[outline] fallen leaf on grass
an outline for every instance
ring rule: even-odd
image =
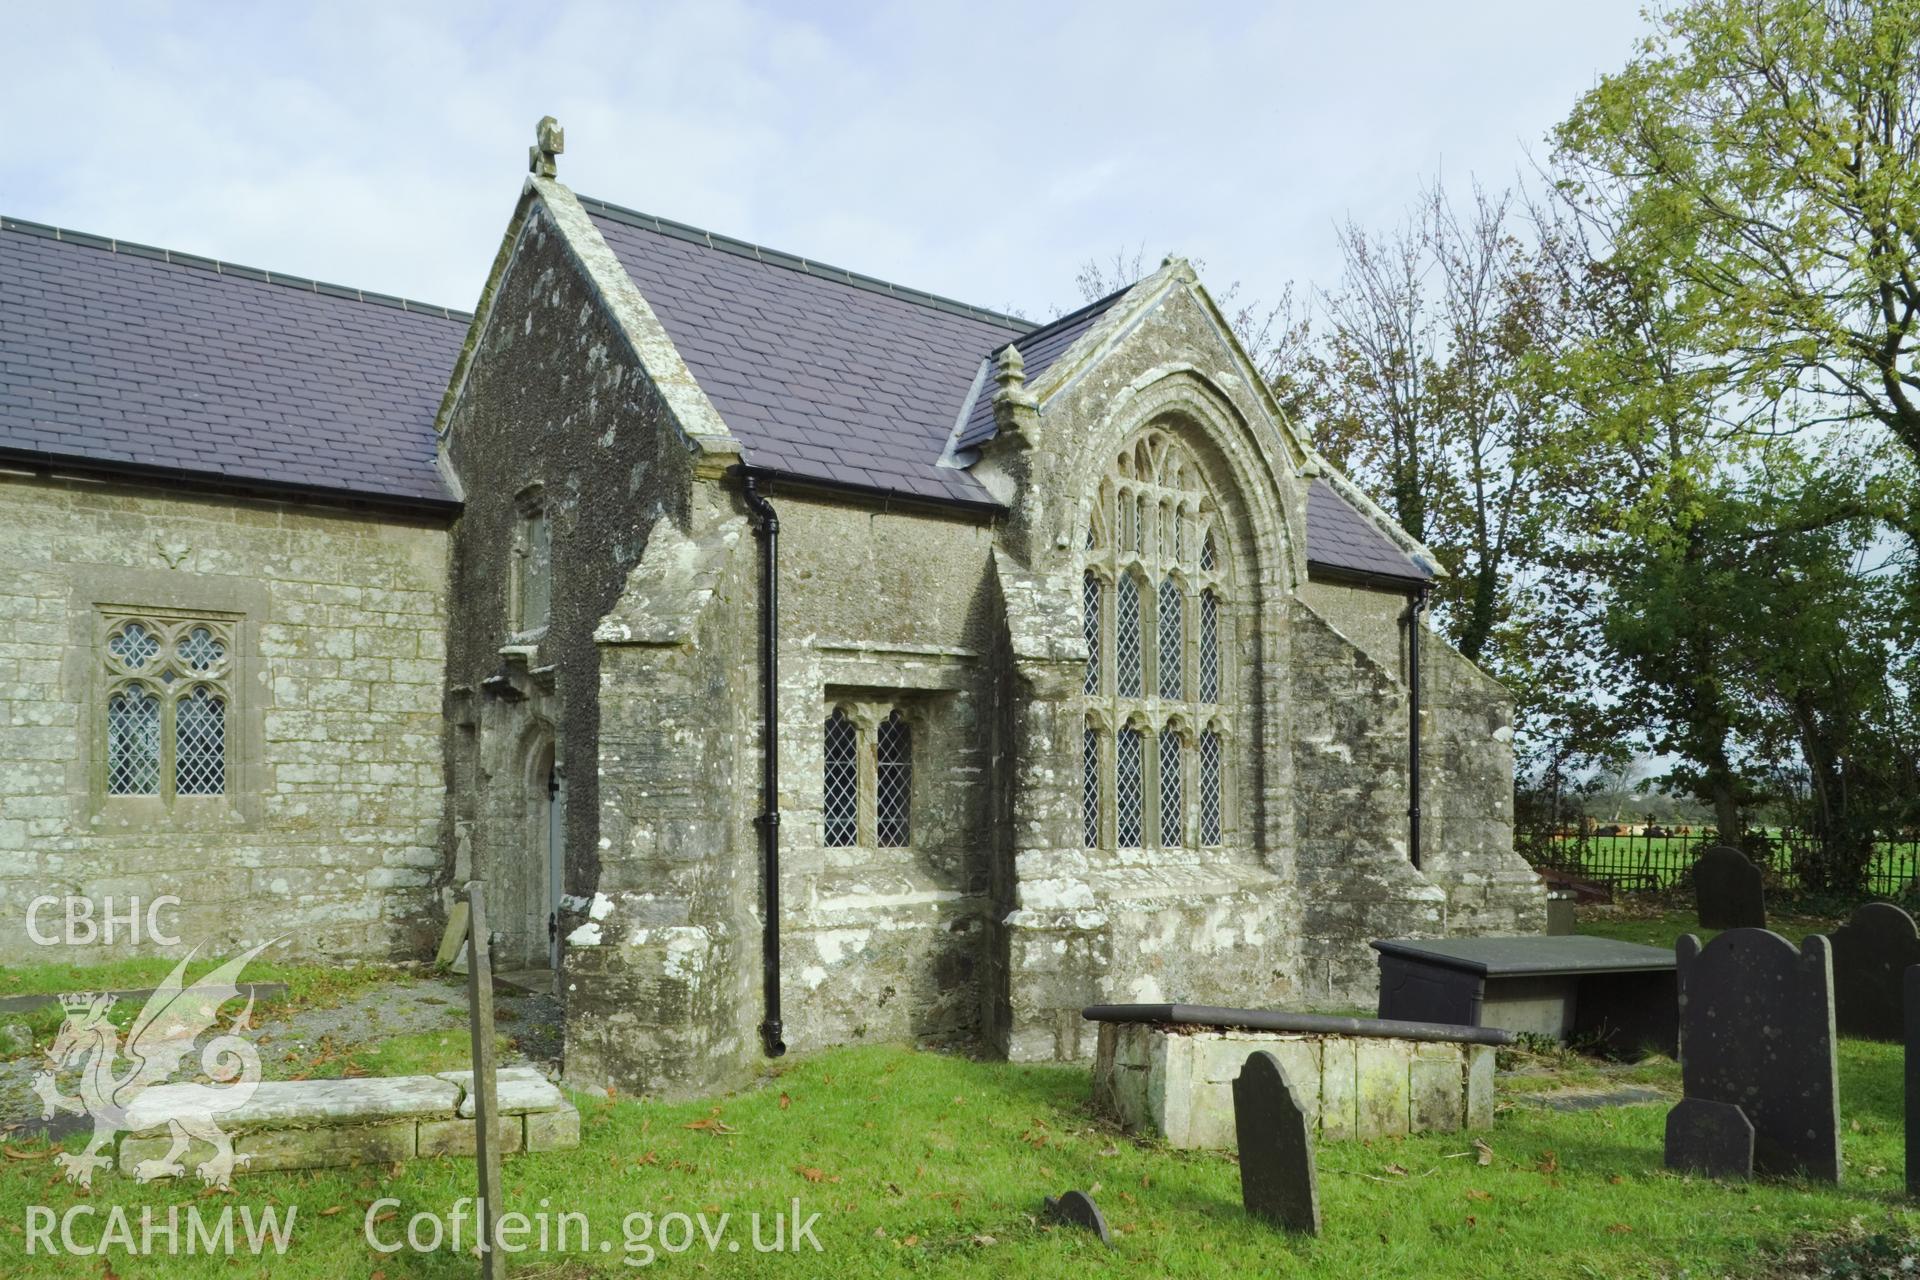
[[[1477,1155],[1476,1163],[1481,1166],[1490,1166],[1494,1158],[1494,1153],[1491,1147],[1481,1139],[1476,1138],[1472,1143]]]
[[[1607,1233],[1618,1235],[1631,1233],[1633,1229],[1631,1226],[1621,1223],[1616,1223],[1609,1225],[1606,1229]]]
[[[1539,1160],[1535,1166],[1536,1171],[1544,1175],[1554,1174],[1559,1168],[1556,1153],[1550,1149],[1542,1152]]]
[[[1398,1177],[1406,1177],[1409,1171],[1403,1166],[1397,1163],[1392,1163],[1382,1166],[1383,1172]]]
[[[842,1179],[837,1176],[830,1176],[817,1167],[796,1165],[793,1171],[811,1183],[839,1183]]]
[[[787,1093],[783,1092],[779,1095],[778,1102],[779,1108],[784,1111],[790,1109],[792,1102],[791,1098]]]
[[[1494,1198],[1490,1193],[1477,1189],[1469,1189],[1465,1194],[1468,1199],[1478,1201],[1490,1201]]]
[[[344,1206],[336,1204],[321,1210],[318,1216],[325,1217],[335,1216],[343,1211]]]
[[[707,1117],[683,1125],[684,1129],[709,1132],[715,1136],[731,1136],[740,1132],[720,1119],[720,1108],[715,1107]]]

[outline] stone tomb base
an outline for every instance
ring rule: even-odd
[[[471,1070],[428,1076],[384,1077],[261,1083],[248,1101],[213,1118],[246,1161],[235,1165],[233,1173],[390,1163],[419,1157],[475,1154]],[[579,1143],[579,1113],[557,1088],[531,1067],[508,1067],[497,1071],[498,1123],[504,1152],[569,1149]],[[142,1092],[129,1119],[138,1127],[118,1143],[117,1169],[131,1176],[141,1162],[162,1160],[171,1146],[164,1118],[184,1111],[198,1085],[162,1085]],[[185,1177],[197,1180],[197,1166],[214,1154],[207,1143],[195,1141],[180,1157]]]
[[[1176,1148],[1234,1149],[1236,1138],[1232,1085],[1251,1053],[1264,1049],[1277,1057],[1308,1116],[1309,1127],[1322,1141],[1492,1127],[1495,1048],[1489,1045],[1364,1036],[1229,1029],[1186,1030],[1145,1023],[1102,1022],[1093,1077],[1095,1105],[1119,1120],[1128,1131],[1154,1134]]]

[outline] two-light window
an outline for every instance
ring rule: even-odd
[[[102,730],[104,739],[104,793],[114,797],[202,797],[227,795],[230,787],[230,746],[234,684],[232,622],[224,619],[110,615],[104,618]]]
[[[1081,688],[1088,716],[1082,742],[1083,839],[1088,847],[1172,848],[1221,845],[1227,837],[1227,667],[1221,644],[1231,596],[1221,517],[1194,457],[1170,435],[1154,430],[1128,446],[1102,483],[1086,533],[1082,630],[1089,654]]]
[[[911,837],[912,777],[912,728],[899,709],[892,709],[882,717],[857,719],[844,708],[836,708],[825,721],[822,805],[824,842],[830,847],[868,846],[885,848],[909,846]]]

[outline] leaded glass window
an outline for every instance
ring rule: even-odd
[[[1143,763],[1143,739],[1138,730],[1128,726],[1118,736],[1116,746],[1116,781],[1117,841],[1121,848],[1139,848],[1143,843],[1143,807],[1144,794]]]
[[[1220,671],[1218,632],[1219,600],[1211,589],[1202,593],[1200,600],[1200,627],[1198,663],[1199,701],[1206,704],[1217,704],[1220,700]]]
[[[1199,840],[1202,845],[1216,845],[1222,842],[1222,752],[1220,736],[1211,730],[1201,736],[1199,747]]]
[[[151,797],[170,802],[175,797],[220,797],[229,793],[233,680],[231,668],[231,623],[153,614],[136,617],[108,616],[101,620],[104,632],[103,765],[102,792],[109,797]]]
[[[111,795],[155,795],[159,794],[160,760],[160,701],[140,686],[130,686],[110,696],[107,706],[107,792]]]
[[[177,702],[175,719],[176,733],[175,765],[176,793],[182,795],[221,795],[225,790],[225,702],[203,685]]]
[[[1101,808],[1101,779],[1100,736],[1094,728],[1088,727],[1083,732],[1083,832],[1085,845],[1091,848],[1099,844]]]
[[[1221,843],[1230,758],[1218,728],[1231,722],[1233,595],[1231,528],[1198,458],[1173,433],[1155,426],[1139,434],[1118,452],[1098,488],[1083,564],[1083,624],[1089,659],[1080,692],[1091,724],[1126,726],[1107,742],[1091,727],[1083,744],[1083,833],[1089,845],[1170,848]],[[1160,744],[1157,755],[1145,756],[1142,742],[1150,737]],[[1208,726],[1208,735],[1193,736],[1176,725]]]
[[[1157,630],[1158,654],[1159,696],[1166,700],[1180,700],[1184,697],[1182,676],[1184,657],[1183,601],[1180,586],[1169,576],[1162,579],[1158,592],[1158,623]]]
[[[1140,621],[1141,607],[1138,581],[1129,573],[1123,573],[1118,580],[1116,591],[1116,689],[1120,697],[1140,697],[1143,693],[1143,650]]]
[[[896,710],[879,724],[876,733],[876,781],[875,792],[876,844],[881,847],[905,847],[909,842],[909,825],[912,769],[910,730]]]
[[[1083,632],[1088,651],[1087,666],[1083,683],[1083,692],[1089,695],[1099,692],[1101,680],[1102,632],[1101,604],[1102,600],[1102,585],[1097,576],[1090,572],[1083,579]]]
[[[835,710],[825,723],[825,766],[823,805],[825,843],[831,847],[851,846],[857,843],[859,782],[858,776],[857,735],[854,725],[843,711]]]
[[[1177,736],[1167,732],[1158,739],[1159,757],[1159,799],[1160,843],[1164,848],[1178,848],[1184,843],[1183,834],[1184,811],[1183,806],[1182,744]]]

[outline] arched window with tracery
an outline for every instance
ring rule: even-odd
[[[1216,499],[1194,454],[1169,431],[1152,427],[1120,450],[1100,483],[1084,536],[1083,627],[1089,656],[1081,693],[1089,715],[1082,760],[1083,835],[1088,846],[1181,848],[1225,844],[1233,827],[1229,814],[1233,677],[1229,660],[1233,594],[1228,534]],[[1111,725],[1112,751],[1102,751],[1096,724]]]

